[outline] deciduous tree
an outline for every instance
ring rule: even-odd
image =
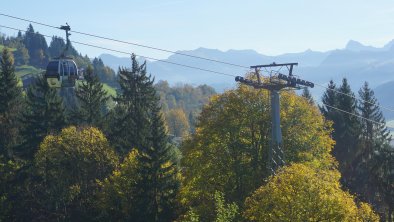
[[[337,170],[317,169],[306,164],[292,164],[291,166],[285,167],[276,175],[270,178],[267,184],[263,185],[253,193],[251,197],[247,198],[245,203],[246,207],[244,214],[245,218],[251,221],[349,221],[379,221],[378,217],[367,204],[362,203],[361,208],[358,209],[353,196],[342,190],[339,182],[340,174]]]
[[[211,197],[215,191],[222,191],[230,202],[236,202],[242,209],[244,198],[261,185],[263,181],[270,174],[267,170],[267,154],[271,136],[270,132],[271,124],[269,93],[264,90],[257,90],[241,85],[235,90],[230,90],[221,95],[214,96],[209,104],[205,106],[199,119],[195,134],[189,139],[184,142],[181,148],[183,156],[182,162],[183,174],[185,178],[182,192],[184,204],[194,208],[202,220],[212,220],[214,216],[214,201]],[[286,162],[313,161],[326,166],[332,163],[330,152],[333,144],[330,134],[331,130],[330,124],[326,123],[316,107],[311,105],[303,98],[296,96],[294,92],[283,92],[281,96],[281,109],[283,144]]]
[[[169,131],[169,133],[175,136],[176,137],[183,137],[187,135],[189,131],[189,123],[185,113],[182,109],[178,108],[178,109],[170,109],[166,115],[166,121]]]
[[[73,127],[69,127],[62,130],[59,135],[50,135],[46,137],[40,146],[39,150],[35,156],[35,160],[36,174],[41,178],[33,184],[36,195],[37,206],[42,218],[48,221],[54,220],[85,221],[91,221],[96,217],[94,197],[97,191],[97,179],[101,180],[108,176],[115,168],[118,163],[118,158],[114,150],[110,146],[104,135],[96,128],[91,127],[80,129]]]

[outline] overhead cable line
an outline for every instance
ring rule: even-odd
[[[236,67],[249,69],[250,67],[246,66],[218,60],[214,59],[207,58],[199,56],[192,55],[176,51],[160,48],[141,44],[125,41],[120,40],[112,38],[101,36],[94,34],[87,33],[79,31],[71,30],[70,32],[79,34],[92,37],[103,39],[107,40],[136,46],[150,49],[163,52],[171,53],[175,54],[189,57],[208,61],[213,62],[219,63]],[[2,13],[0,13],[1,16],[3,16],[11,18],[36,24],[52,28],[59,29],[61,29],[60,28],[56,26],[50,25],[44,23],[38,22],[28,19],[18,17]]]
[[[370,104],[381,108],[387,110],[391,112],[394,112],[394,109],[383,106],[369,101],[364,100],[353,95],[352,94],[344,93],[338,90],[332,89],[321,84],[315,83],[313,84],[315,85],[324,88],[328,90],[330,90],[338,94],[342,94],[343,95],[348,96],[362,102]],[[270,71],[275,73],[280,74],[280,72],[276,71]]]
[[[141,57],[147,59],[154,60],[160,62],[166,63],[179,66],[197,70],[202,71],[228,76],[233,77],[237,77],[234,75],[226,73],[198,67],[183,64],[169,61],[155,58],[137,54],[118,50],[113,49],[85,43],[74,41],[70,41],[70,42],[81,45],[102,49],[104,50],[116,52],[129,55],[133,55]],[[18,31],[25,32],[27,31],[7,26],[1,25],[0,26],[1,27],[2,27]],[[39,35],[41,35],[45,37],[51,38],[53,36],[45,35],[40,33]]]
[[[249,69],[251,67],[241,65],[208,58],[192,55],[170,50],[160,48],[141,44],[119,40],[107,37],[97,35],[78,31],[69,31],[79,34],[94,37],[126,44],[142,47],[159,51],[171,53],[198,59],[219,63],[233,66],[243,68]],[[233,75],[224,73],[205,69],[201,68],[168,61],[140,55],[136,55],[138,56],[149,59],[166,63],[181,66],[208,72],[230,76],[236,77]],[[337,90],[331,89],[320,84],[314,83],[318,86],[326,89],[334,91],[336,93],[342,94],[351,97],[360,101],[374,105],[389,111],[394,112],[394,109],[393,109],[363,100],[352,95],[341,92]],[[1,16],[3,16],[15,19],[32,23],[52,28],[56,29],[60,29],[59,27],[35,21],[28,19],[18,17],[2,13],[0,13]],[[74,41],[74,43],[99,48],[120,53],[127,54],[131,54],[129,53],[102,47],[98,46],[91,45]],[[268,73],[268,70],[264,70]],[[17,29],[21,32],[22,30]],[[278,70],[277,73],[281,70]]]
[[[83,45],[96,48],[103,49],[109,51],[117,52],[119,53],[131,55],[135,55],[146,59],[154,60],[156,61],[170,64],[184,67],[198,70],[212,73],[217,74],[233,77],[237,77],[234,75],[230,74],[216,71],[187,65],[179,63],[169,61],[155,58],[137,54],[133,53],[126,52],[112,49],[95,45],[80,42],[74,41],[70,41],[73,43],[80,44],[78,45]]]
[[[328,107],[344,113],[355,116],[356,117],[363,119],[367,121],[369,121],[378,125],[385,125],[385,123],[381,123],[374,120],[369,119],[361,116],[354,113],[349,112],[338,108],[333,106],[328,105],[324,103],[321,103]]]
[[[340,94],[345,95],[360,101],[363,102],[379,107],[385,109],[389,111],[394,112],[394,109],[391,109],[387,107],[376,104],[375,103],[364,100],[353,95],[352,94],[344,93],[338,90],[332,89],[323,85],[315,83],[315,85],[319,86],[320,87],[324,88],[328,90],[330,90],[338,94]]]
[[[207,69],[186,65],[179,63],[172,62],[154,58],[146,56],[134,54],[135,55],[140,57],[170,64],[189,68],[212,73],[217,74],[234,77],[236,77],[237,76],[231,74],[219,72]],[[133,55],[133,53],[126,52],[118,50],[103,47],[95,45],[80,42],[74,41],[70,41],[73,43],[97,48],[106,50],[120,53],[124,54]],[[366,118],[356,114],[348,112],[344,110],[322,103],[325,105],[338,111],[343,112],[374,123],[376,124],[383,125],[383,123],[380,123],[376,121]],[[27,32],[25,31],[20,29],[2,25],[0,23],[0,27],[23,32]],[[40,33],[39,35],[41,35],[45,37],[51,38],[53,36],[45,35]]]

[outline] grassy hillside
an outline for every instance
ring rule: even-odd
[[[0,51],[2,51],[4,47],[5,46],[0,44]],[[14,48],[9,48],[11,52],[12,51],[16,51],[16,49]]]
[[[21,66],[19,66],[15,67],[15,73],[18,79],[18,86],[23,86],[21,78],[22,76],[30,74],[35,75],[41,74],[45,70],[34,68],[36,67],[25,65]]]
[[[36,67],[25,65],[21,65],[23,66],[19,66],[15,67],[16,74],[19,78],[25,75],[30,74],[36,75],[41,73],[45,71],[44,70],[35,68]]]
[[[105,83],[103,83],[103,87],[105,91],[106,91],[109,96],[111,96],[115,97],[116,95],[116,90],[112,87],[108,85]],[[81,85],[83,80],[78,80],[77,83],[79,85]]]
[[[112,87],[108,85],[105,83],[103,83],[103,87],[105,91],[106,90],[108,94],[109,95],[113,97],[115,97],[117,93],[116,94],[116,90]]]

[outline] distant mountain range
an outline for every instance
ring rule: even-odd
[[[352,40],[347,43],[346,48],[333,50],[322,52],[308,50],[298,53],[289,53],[276,56],[269,56],[261,54],[253,50],[234,50],[222,51],[214,49],[200,48],[189,51],[179,51],[180,53],[203,57],[237,64],[250,67],[248,66],[259,64],[269,64],[273,62],[279,63],[284,62],[298,62],[299,66],[294,71],[295,74],[306,80],[325,85],[332,79],[339,85],[343,77],[347,78],[354,92],[357,93],[363,82],[367,81],[371,87],[375,89],[375,93],[381,105],[394,109],[394,99],[389,98],[394,96],[394,39],[381,48],[366,46],[356,41]],[[217,91],[221,91],[234,87],[235,83],[234,79],[231,77],[187,68],[156,61],[148,62],[147,65],[148,72],[155,76],[156,80],[166,80],[171,84],[180,83],[189,83],[195,85],[204,83],[213,86]],[[223,64],[182,56],[183,55],[174,54],[165,59],[166,61],[178,63],[235,75],[243,75],[249,70]],[[100,57],[105,64],[116,70],[119,66],[130,67],[130,58],[121,58],[107,54],[102,54]],[[312,92],[318,102],[325,88],[315,87]],[[394,113],[392,112],[383,110],[387,119],[394,119]],[[280,71],[286,73],[286,69]]]

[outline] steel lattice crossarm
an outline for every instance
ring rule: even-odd
[[[256,89],[265,89],[270,91],[271,109],[271,117],[272,123],[271,134],[272,132],[270,147],[268,151],[268,160],[267,169],[269,173],[274,174],[277,169],[285,165],[285,161],[284,154],[282,147],[282,135],[280,125],[280,100],[279,91],[286,88],[296,89],[300,89],[304,87],[309,87],[314,88],[314,83],[294,77],[292,73],[294,65],[295,67],[299,63],[287,63],[281,64],[271,63],[273,64],[252,66],[250,68],[255,69],[255,73],[257,81],[238,76],[235,79],[237,82],[254,87]],[[259,71],[260,68],[271,68],[273,67],[287,67],[288,71],[288,75],[282,74],[277,71],[275,75],[271,75],[262,81]]]
[[[311,82],[294,77],[292,73],[293,69],[293,66],[298,65],[298,63],[287,63],[281,64],[271,63],[273,64],[265,65],[251,66],[251,68],[255,69],[255,74],[258,82],[239,76],[235,77],[235,81],[254,87],[255,89],[280,90],[284,88],[290,88],[301,89],[301,86],[314,88],[314,84]],[[277,75],[271,75],[268,82],[262,82],[260,77],[259,68],[273,67],[277,67],[280,66],[284,66],[288,67],[289,73],[288,75],[283,74],[278,72]]]

